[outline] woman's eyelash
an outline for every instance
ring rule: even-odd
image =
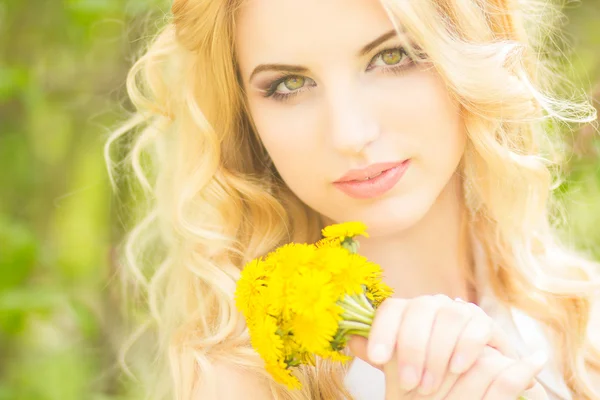
[[[278,86],[289,78],[296,76],[297,75],[293,75],[289,74],[291,75],[285,75],[277,79],[270,84],[269,85],[265,91],[264,97],[269,97],[273,96],[274,97],[277,95],[281,95],[281,93],[277,93],[276,91]],[[292,92],[290,93],[294,93],[296,92]]]
[[[280,101],[284,101],[289,100],[294,97],[298,95],[301,91],[300,90],[296,90],[296,91],[288,93],[280,93],[276,92],[272,93],[271,97],[275,100]]]
[[[297,95],[314,87],[313,85],[306,85],[296,90],[285,93],[280,93],[276,91],[280,84],[284,82],[288,79],[293,77],[297,77],[297,75],[289,74],[291,75],[285,75],[277,79],[270,84],[264,92],[263,96],[267,98],[271,96],[274,100],[283,101],[288,100]]]
[[[387,66],[382,68],[383,70],[387,70],[387,72],[393,72],[393,70],[403,69],[412,64],[412,60],[411,58],[403,47],[398,46],[396,47],[392,47],[386,48],[380,51],[370,60],[369,65],[367,71],[373,68],[369,68],[377,59],[381,57],[387,52],[398,51],[401,57],[400,62],[397,64]],[[408,62],[404,61],[407,58]]]
[[[279,85],[280,84],[291,75],[285,75],[278,79],[277,79],[270,84],[267,88],[264,93],[264,97],[270,97],[274,95],[276,90]]]
[[[386,67],[381,67],[382,72],[388,74],[386,73],[396,74],[401,72],[414,63],[403,47],[391,47],[382,50],[375,55],[370,61],[367,67],[367,72],[375,68],[370,66],[386,52],[393,51],[399,51],[401,55],[401,60],[398,64],[390,65]],[[306,86],[288,93],[277,93],[277,87],[287,79],[296,76],[291,74],[282,76],[271,83],[264,92],[263,96],[267,98],[271,97],[275,100],[280,101],[285,101],[290,99],[305,91],[309,90],[314,86]],[[403,62],[407,58],[410,62]]]

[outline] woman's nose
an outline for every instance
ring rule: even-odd
[[[355,155],[361,152],[371,143],[379,137],[380,127],[374,113],[360,97],[357,93],[348,93],[347,91],[345,95],[339,95],[329,99],[328,116],[328,129],[332,144],[335,150],[348,155]]]

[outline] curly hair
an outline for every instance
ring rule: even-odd
[[[127,90],[137,112],[109,137],[105,150],[111,178],[116,187],[111,148],[123,137],[131,136],[131,147],[121,162],[129,163],[147,198],[149,207],[122,244],[123,265],[147,299],[146,315],[158,337],[157,358],[167,379],[154,379],[153,397],[191,399],[198,381],[212,381],[215,361],[222,360],[239,365],[268,382],[275,399],[338,399],[350,397],[342,383],[345,367],[320,360],[315,367],[305,367],[297,373],[303,384],[302,391],[290,391],[270,379],[249,343],[248,335],[232,296],[243,264],[289,241],[310,242],[319,238],[321,219],[286,187],[261,143],[250,120],[237,70],[234,39],[235,17],[242,0],[174,0],[171,17],[129,72]],[[431,61],[460,105],[468,138],[467,147],[460,166],[469,225],[487,253],[492,287],[502,303],[523,310],[546,326],[554,344],[567,385],[578,398],[594,396],[588,369],[598,369],[600,358],[587,333],[591,304],[600,287],[598,265],[561,245],[551,221],[553,172],[560,171],[559,122],[591,123],[597,114],[589,102],[559,99],[551,62],[540,55],[545,38],[553,34],[551,22],[561,15],[558,7],[533,0],[428,0],[416,1],[380,0],[393,24],[410,34],[415,44],[404,44],[412,58]],[[157,262],[147,255],[158,247],[164,250]]]

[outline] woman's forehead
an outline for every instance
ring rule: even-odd
[[[260,62],[278,62],[295,63],[308,56],[318,54],[320,49],[334,58],[336,50],[345,55],[357,51],[361,46],[395,27],[378,0],[247,0],[238,11],[236,19],[236,40],[240,59],[260,59]]]

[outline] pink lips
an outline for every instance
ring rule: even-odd
[[[402,162],[374,164],[362,170],[354,170],[350,171],[334,183],[334,186],[351,197],[361,199],[368,199],[380,196],[394,187],[404,174],[410,164],[410,160],[406,160]]]

